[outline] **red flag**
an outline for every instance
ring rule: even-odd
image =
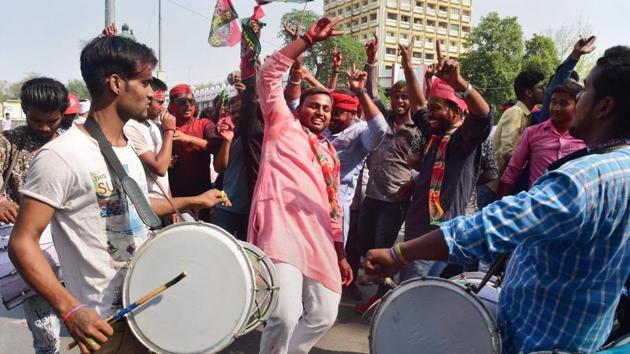
[[[214,13],[209,36],[209,44],[214,47],[233,46],[240,42],[241,31],[238,25],[238,15],[233,6],[230,0],[217,0]]]

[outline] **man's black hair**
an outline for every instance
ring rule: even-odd
[[[60,111],[62,115],[69,105],[68,96],[68,92],[65,86],[57,80],[45,77],[40,77],[31,79],[25,82],[21,88],[20,98],[23,111],[27,112],[31,109],[37,109],[46,112]]]
[[[596,101],[606,97],[612,97],[614,100],[614,111],[617,116],[620,127],[626,133],[630,132],[630,47],[624,46],[617,46],[607,49],[602,57],[598,59],[596,68],[600,71],[593,78],[592,84],[595,90],[595,97]]]
[[[157,63],[157,59],[154,54],[153,50],[146,46],[130,39],[118,36],[96,37],[84,47],[81,53],[80,60],[81,73],[88,89],[93,100],[101,95],[104,90],[106,78],[113,74],[117,74],[125,80],[131,79],[146,69],[153,69]]]
[[[540,72],[532,70],[527,70],[519,73],[514,81],[514,89],[517,99],[521,100],[525,98],[526,90],[533,89],[535,85],[544,80],[544,75]]]
[[[151,83],[152,89],[155,91],[167,91],[168,87],[167,86],[163,81],[156,77],[153,77]]]

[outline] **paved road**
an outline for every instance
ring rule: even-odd
[[[369,319],[362,319],[353,309],[355,302],[342,299],[337,322],[333,327],[311,352],[313,354],[349,354],[368,353]],[[21,307],[8,311],[0,304],[0,354],[34,354],[30,333],[24,320]],[[260,339],[260,331],[257,330],[240,339],[224,350],[221,354],[251,354],[258,353],[258,347]],[[374,293],[376,287],[363,288],[365,299]],[[63,349],[71,341],[67,333],[63,333],[62,344]],[[69,352],[62,349],[63,354]]]

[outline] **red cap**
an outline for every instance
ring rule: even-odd
[[[168,96],[172,97],[179,94],[190,94],[192,93],[192,89],[190,85],[184,84],[179,84],[171,88]]]
[[[455,92],[453,88],[448,84],[439,78],[435,77],[431,84],[431,88],[429,94],[429,98],[434,97],[440,98],[451,101],[461,108],[463,112],[467,107],[465,101],[455,96]]]
[[[347,111],[351,111],[356,112],[358,108],[359,104],[359,99],[355,97],[336,91],[331,91],[331,95],[333,99],[333,107],[339,109]]]
[[[80,111],[80,106],[79,101],[76,95],[69,93],[68,95],[68,99],[69,105],[65,111],[64,114],[68,115],[71,114],[78,114]]]

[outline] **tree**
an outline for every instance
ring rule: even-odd
[[[352,37],[347,35],[331,38],[310,48],[305,52],[303,64],[319,81],[325,84],[329,80],[332,69],[332,52],[335,47],[341,52],[344,58],[340,71],[339,85],[345,85],[345,71],[350,70],[354,62],[360,69],[366,61],[365,51],[362,44]],[[288,44],[293,38],[284,28],[284,23],[289,23],[293,31],[299,24],[300,34],[304,32],[306,28],[319,19],[321,15],[313,11],[308,11],[294,10],[283,15],[278,37],[282,39],[284,44]]]
[[[555,71],[560,62],[554,42],[550,37],[542,35],[534,34],[534,36],[525,42],[525,53],[523,57],[522,70],[535,70],[544,74],[545,78],[549,78]]]
[[[556,30],[548,29],[546,34],[553,39],[560,60],[564,60],[571,52],[576,42],[581,38],[586,38],[594,34],[592,26],[580,16],[576,21],[574,21],[569,24],[564,24]],[[597,59],[600,55],[595,52],[589,55],[582,56],[575,69],[582,79],[587,75],[596,63]]]
[[[90,99],[90,95],[85,84],[82,80],[76,79],[72,79],[70,80],[69,80],[66,86],[67,90],[71,93],[75,94],[79,100],[86,99]]]
[[[9,85],[5,92],[6,96],[5,95],[5,99],[19,99],[20,97],[21,89],[24,83],[33,78],[39,77],[43,76],[37,73],[31,72],[25,76],[25,77],[19,81]]]
[[[461,59],[461,68],[463,76],[473,84],[480,88],[484,97],[489,104],[495,107],[495,112],[498,112],[497,108],[514,95],[513,90],[513,81],[520,70],[523,53],[523,32],[515,17],[500,18],[495,11],[481,18],[479,25],[472,30],[470,38],[470,49]]]

